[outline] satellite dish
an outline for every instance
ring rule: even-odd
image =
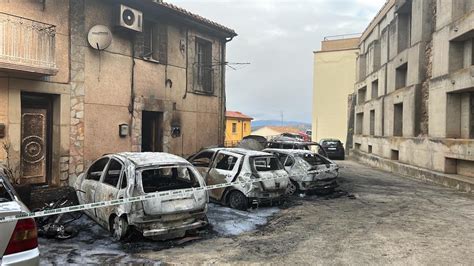
[[[88,40],[89,44],[91,47],[100,51],[101,50],[107,49],[110,45],[112,41],[112,34],[110,30],[106,26],[102,25],[95,25],[89,30],[88,35]]]

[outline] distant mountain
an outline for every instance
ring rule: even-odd
[[[297,121],[283,121],[283,122],[279,120],[255,120],[257,121],[252,121],[251,126],[252,124],[252,129],[253,131],[266,126],[285,126],[294,127],[302,130],[303,131],[309,129],[312,127],[310,123],[301,122]]]

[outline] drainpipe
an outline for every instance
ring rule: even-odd
[[[221,42],[221,90],[220,105],[219,103],[220,109],[221,109],[219,113],[220,119],[218,130],[219,130],[219,142],[221,142],[221,144],[224,144],[224,133],[226,129],[225,121],[226,103],[225,81],[225,71],[226,63],[225,59],[226,51],[226,44],[231,41],[232,41],[235,36],[232,36],[228,38],[223,39],[226,41]]]

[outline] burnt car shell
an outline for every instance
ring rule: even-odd
[[[191,164],[181,157],[165,153],[120,153],[106,155],[98,159],[89,167],[87,171],[79,176],[74,187],[83,191],[77,194],[80,204],[111,200],[143,195],[148,193],[205,186],[205,182],[200,174]],[[159,240],[181,237],[185,235],[186,231],[202,227],[208,224],[206,216],[208,199],[207,190],[195,191],[187,197],[175,199],[157,198],[139,202],[130,203],[87,210],[86,214],[105,228],[111,231],[115,238],[120,240],[126,238],[133,229],[139,232],[145,237]]]
[[[249,184],[238,184],[230,187],[219,189],[210,190],[210,198],[219,203],[224,204],[237,209],[247,209],[249,205],[256,205],[268,203],[279,202],[283,200],[289,181],[288,175],[278,160],[273,154],[262,152],[237,148],[211,148],[202,150],[188,159],[201,173],[206,179],[208,185],[227,183],[238,181],[246,181],[255,180],[257,181]],[[276,179],[257,182],[261,177],[273,177]],[[234,198],[235,197],[240,200],[235,205]]]
[[[299,190],[304,191],[312,190],[317,191],[330,191],[338,187],[337,181],[338,171],[339,168],[336,163],[321,155],[308,150],[273,149],[266,149],[263,151],[275,154],[284,166],[286,171],[289,173],[289,177]]]

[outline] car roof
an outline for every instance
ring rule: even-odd
[[[273,155],[268,153],[260,151],[251,150],[240,148],[230,148],[221,147],[217,148],[212,148],[202,150],[204,151],[213,151],[215,152],[220,151],[224,151],[233,152],[241,155],[250,156],[264,156]]]
[[[264,151],[271,151],[281,153],[294,155],[299,154],[314,154],[316,153],[310,150],[292,149],[283,149],[267,148],[269,149],[264,149]]]
[[[330,138],[325,138],[327,139],[322,139],[319,141],[335,141],[342,142],[338,139]]]
[[[189,162],[183,158],[172,154],[160,152],[122,152],[124,153],[110,154],[113,156],[117,156],[130,161],[138,167],[154,165],[184,164],[189,164]]]

